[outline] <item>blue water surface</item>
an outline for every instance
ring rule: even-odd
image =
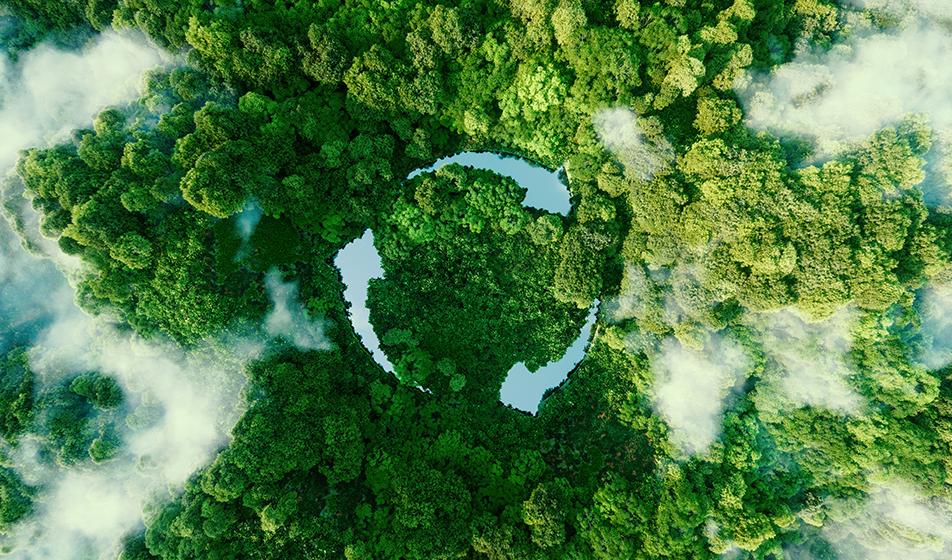
[[[350,303],[349,315],[354,329],[364,345],[371,353],[376,362],[388,372],[393,373],[394,368],[381,349],[379,339],[370,322],[367,301],[369,281],[374,278],[382,278],[384,274],[381,258],[374,245],[374,237],[372,231],[368,230],[361,237],[351,242],[339,251],[335,259],[335,264],[340,271],[345,285],[344,296],[345,300]]]
[[[335,264],[340,270],[345,286],[344,297],[350,304],[350,318],[354,329],[377,363],[387,371],[393,373],[395,368],[380,348],[379,339],[370,321],[367,305],[368,282],[373,278],[382,278],[384,274],[380,257],[373,243],[373,233],[368,229],[362,236],[345,246],[335,258]],[[415,170],[407,178],[437,169],[451,163],[490,170],[513,179],[528,190],[523,205],[565,215],[569,213],[571,206],[569,191],[556,172],[550,171],[519,158],[487,152],[465,152],[438,161],[428,168]],[[521,362],[511,368],[501,388],[500,399],[503,403],[524,411],[535,413],[545,391],[562,383],[570,372],[584,357],[587,345],[596,316],[597,304],[596,300],[578,337],[559,360],[546,365],[535,372],[529,372]]]
[[[463,152],[459,154],[437,160],[431,167],[418,169],[408,175],[408,179],[423,173],[433,171],[451,163],[482,169],[490,170],[514,180],[521,186],[528,190],[523,205],[567,216],[571,209],[570,194],[568,189],[561,179],[559,170],[551,171],[521,158],[489,152]]]
[[[511,368],[501,388],[500,399],[503,403],[524,411],[536,413],[545,391],[561,384],[569,374],[584,358],[591,331],[596,319],[598,304],[596,300],[579,335],[559,360],[551,362],[534,372],[530,372],[523,363],[519,363]]]

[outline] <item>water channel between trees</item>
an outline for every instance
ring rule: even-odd
[[[522,205],[567,216],[571,208],[569,192],[558,172],[552,172],[520,158],[487,152],[464,152],[453,156],[441,159],[429,167],[416,170],[407,177],[412,178],[421,173],[429,172],[451,163],[490,170],[515,180],[528,191]],[[379,339],[370,321],[367,305],[368,284],[371,279],[384,277],[380,254],[375,250],[373,232],[368,229],[364,234],[341,249],[335,258],[335,263],[341,273],[345,286],[344,297],[350,304],[350,318],[355,331],[376,362],[388,372],[394,373],[394,367],[380,347]],[[519,410],[535,413],[545,391],[559,385],[583,358],[596,316],[598,300],[593,305],[577,339],[572,343],[561,358],[544,366],[535,372],[530,372],[521,362],[511,368],[500,392],[500,401]]]

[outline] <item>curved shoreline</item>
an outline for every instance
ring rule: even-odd
[[[566,216],[571,210],[570,193],[563,179],[564,169],[550,171],[514,154],[484,151],[478,152],[467,151],[439,159],[430,166],[414,170],[406,178],[411,179],[423,173],[431,172],[451,163],[492,171],[512,179],[527,191],[523,206],[541,209]],[[366,305],[368,285],[371,279],[385,277],[380,256],[373,244],[373,231],[368,228],[361,236],[351,241],[338,251],[333,260],[344,286],[343,298],[349,305],[347,312],[354,333],[376,363],[387,372],[396,375],[392,364],[380,347],[380,341],[369,319],[369,310]],[[534,372],[529,372],[521,361],[512,366],[500,388],[500,401],[507,406],[535,415],[546,393],[561,386],[584,359],[597,330],[596,325],[600,301],[595,299],[576,339],[565,350],[560,358],[543,366]]]
[[[465,166],[492,171],[500,175],[511,178],[527,191],[522,203],[526,207],[536,208],[565,216],[571,211],[571,195],[567,183],[561,176],[565,173],[564,166],[552,171],[518,155],[504,152],[486,151],[463,151],[437,160],[430,166],[416,169],[407,175],[408,180],[421,174],[434,171],[446,165],[455,163]]]

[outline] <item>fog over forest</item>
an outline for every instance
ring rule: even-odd
[[[16,558],[104,558],[118,553],[123,535],[141,525],[145,508],[153,502],[168,500],[189,475],[212,458],[241,414],[242,363],[261,352],[261,343],[252,339],[224,340],[187,351],[168,341],[143,339],[114,323],[109,316],[90,317],[74,305],[75,293],[67,278],[81,272],[81,265],[29,229],[36,226],[32,208],[25,204],[8,208],[11,220],[22,220],[25,239],[39,241],[26,249],[5,222],[0,232],[4,245],[1,256],[4,347],[27,343],[29,366],[37,375],[39,392],[86,371],[97,371],[117,381],[124,395],[118,431],[125,450],[105,464],[74,467],[46,463],[42,443],[25,436],[16,449],[8,451],[12,466],[25,483],[37,488],[33,514],[6,536]],[[101,108],[134,100],[144,73],[169,59],[139,37],[108,33],[77,51],[64,51],[45,43],[38,44],[5,69],[7,82],[0,112],[0,130],[4,131],[0,163],[10,169],[20,149],[60,141],[75,127],[87,125]]]

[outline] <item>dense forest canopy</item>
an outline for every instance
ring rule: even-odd
[[[935,560],[952,556],[952,231],[944,171],[948,128],[927,101],[830,141],[809,119],[840,118],[835,110],[802,116],[814,101],[836,99],[838,84],[805,77],[829,59],[860,60],[865,38],[947,36],[951,14],[937,2],[794,0],[490,0],[361,2],[354,0],[4,0],[0,35],[9,65],[45,44],[77,47],[117,28],[172,54],[145,75],[140,98],[101,109],[88,126],[23,150],[2,188],[4,213],[26,246],[68,269],[79,307],[108,323],[112,344],[89,368],[51,367],[48,325],[0,315],[0,535],[18,557],[56,557],[24,527],[50,510],[46,483],[23,467],[27,454],[37,472],[149,472],[172,460],[173,442],[134,435],[177,419],[158,401],[130,397],[140,379],[158,386],[193,371],[217,381],[187,386],[191,394],[211,394],[226,369],[247,371],[241,398],[201,401],[232,437],[225,443],[209,432],[184,449],[210,450],[211,463],[182,462],[184,489],[158,484],[117,527],[121,553],[91,530],[68,549],[76,558],[118,553],[122,559],[672,559],[735,558],[800,560],[905,558]],[[406,179],[410,172],[465,149],[514,154],[554,170],[564,166],[573,205],[568,216],[523,207],[520,185],[495,173],[454,165]],[[371,282],[367,307],[396,376],[374,363],[351,328],[335,254],[367,230],[373,231],[386,275]],[[563,354],[595,300],[602,302],[585,359],[531,416],[498,403],[504,373],[518,361],[533,369]],[[167,365],[110,364],[128,340],[161,341]],[[922,71],[921,88],[952,84]]]

